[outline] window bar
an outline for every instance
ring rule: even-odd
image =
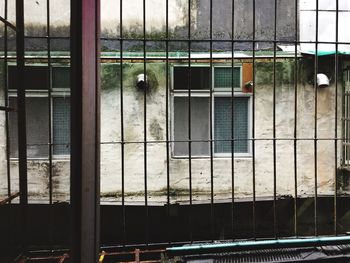
[[[297,120],[298,116],[298,76],[298,42],[298,0],[295,0],[295,33],[294,66],[294,197],[295,195],[294,202],[294,235],[297,236],[298,234],[297,208],[298,202],[297,203],[298,195],[298,183],[297,156],[297,132],[298,124]]]
[[[126,219],[125,198],[125,148],[124,125],[124,105],[123,90],[124,92],[123,85],[123,30],[123,17],[122,13],[123,7],[123,0],[120,0],[120,21],[119,25],[120,29],[120,108],[121,140],[121,185],[122,197],[121,195],[122,201],[122,235],[123,245],[126,245]]]
[[[11,194],[11,180],[10,159],[10,144],[9,123],[9,112],[5,110],[5,121],[6,143],[6,149],[7,171],[7,190],[8,198],[10,198]],[[4,71],[5,101],[5,107],[7,110],[9,106],[8,89],[8,80],[7,76],[8,72],[7,66],[8,62],[8,28],[6,22],[4,25]],[[8,0],[4,0],[4,13],[5,11],[4,17],[6,21],[8,18]],[[9,205],[11,202],[11,200],[9,200]]]
[[[17,98],[18,143],[18,151],[19,173],[20,204],[21,214],[21,233],[23,233],[21,236],[21,241],[24,252],[27,247],[27,218],[28,196],[27,171],[27,151],[26,128],[26,101],[24,85],[24,57],[24,0],[16,0],[16,47],[17,77],[17,82],[18,86],[17,91]]]
[[[349,168],[349,116],[349,98],[350,94],[349,89],[345,86],[344,85],[345,94],[345,98],[346,104],[342,106],[344,107],[345,105],[345,113],[346,119],[344,123],[345,129],[344,128],[345,134],[345,145],[346,167]],[[348,71],[347,73],[347,79],[349,82],[350,78],[350,74]]]
[[[252,106],[252,172],[253,194],[253,201],[252,212],[253,236],[255,240],[256,238],[256,188],[255,167],[255,92],[256,88],[255,73],[256,69],[255,60],[255,31],[256,21],[255,17],[256,13],[256,0],[253,0],[253,43],[252,57],[253,59],[253,83]]]
[[[71,143],[70,204],[69,209],[71,221],[70,234],[71,243],[70,248],[71,261],[89,263],[98,261],[97,256],[100,249],[100,156],[100,133],[99,88],[100,70],[99,66],[100,60],[100,0],[92,1],[77,0],[71,2],[71,39],[70,43],[71,59],[70,75],[71,91],[71,103],[73,106],[70,113],[71,133]]]
[[[317,128],[317,117],[318,109],[317,105],[318,101],[318,89],[317,85],[318,63],[318,18],[319,2],[320,1],[316,0],[316,24],[315,53],[314,75],[314,130],[314,182],[314,192],[315,190],[314,197],[314,235],[317,236],[318,234],[318,223],[317,210],[318,204],[317,199],[318,195],[318,191],[317,187],[318,183],[317,162],[318,162],[317,155],[317,149],[318,151],[317,142],[317,135],[318,137]]]
[[[235,240],[236,235],[235,234],[235,219],[234,221],[235,212],[234,208],[235,192],[234,188],[235,186],[235,182],[234,178],[235,174],[234,156],[235,148],[234,143],[235,145],[234,123],[234,80],[233,82],[234,76],[234,62],[235,64],[234,57],[235,43],[233,39],[234,39],[235,32],[234,21],[235,14],[234,16],[235,6],[235,0],[232,0],[232,25],[231,23],[232,30],[231,34],[233,35],[231,36],[232,42],[232,48],[231,53],[232,51],[231,62],[232,67],[231,74],[231,85],[232,83],[231,90],[231,220],[232,236],[232,240]],[[245,85],[242,82],[241,85]]]
[[[339,35],[338,31],[339,13],[338,15],[339,9],[339,2],[340,1],[336,0],[336,29],[335,60],[335,124],[334,137],[338,139],[338,80],[339,76],[338,65],[338,43]],[[333,202],[334,210],[334,235],[337,235],[338,231],[337,230],[337,194],[338,178],[337,174],[338,160],[338,140],[336,139],[335,138],[334,143],[335,162],[334,165],[335,170],[334,173],[334,198]]]
[[[145,202],[145,214],[146,218],[145,229],[145,236],[146,244],[150,243],[149,242],[149,214],[148,203],[147,182],[147,90],[146,85],[147,87],[146,62],[146,0],[143,0],[143,67],[145,87],[144,90],[144,180]]]
[[[48,73],[48,119],[49,127],[48,131],[49,151],[49,203],[50,206],[49,211],[49,244],[52,245],[53,243],[53,209],[52,205],[53,197],[53,179],[52,181],[53,173],[53,169],[52,164],[53,166],[52,157],[53,150],[52,127],[52,97],[51,82],[52,78],[51,63],[51,42],[50,38],[51,34],[50,27],[50,0],[46,0],[47,8],[47,13],[46,11],[47,19],[47,55],[48,69],[47,67]]]
[[[169,140],[169,0],[166,0],[166,29],[165,27],[166,33],[166,43],[165,41],[166,47],[166,94],[165,98],[166,110],[166,163],[167,188],[167,221],[168,237],[168,241],[170,245],[171,243],[171,232],[170,209],[170,166],[169,153],[170,155],[169,149],[170,145]]]
[[[277,238],[278,234],[277,223],[276,198],[277,192],[276,163],[276,108],[276,55],[277,55],[276,51],[277,47],[276,43],[277,37],[277,0],[275,0],[274,3],[274,40],[273,61],[273,227],[274,237]]]
[[[258,39],[252,40],[246,39],[233,39],[235,42],[240,43],[270,43],[274,40]],[[191,42],[210,42],[210,39],[202,38],[204,39],[192,39]],[[187,39],[183,39],[171,38],[172,43],[173,42],[186,42],[187,44],[188,40]],[[140,39],[123,38],[124,41],[136,42],[140,42]],[[146,41],[158,42],[165,41],[161,39],[157,39],[145,38]],[[336,42],[326,41],[318,41],[319,44],[331,44]],[[226,39],[215,39],[215,42],[223,42],[227,43],[229,41]],[[295,41],[287,40],[283,40],[283,43],[290,44],[295,44]],[[298,41],[298,43],[304,43],[306,44],[315,43],[315,41]],[[101,38],[101,40],[120,40],[120,38]],[[41,39],[45,37],[38,37],[32,36],[34,37],[26,37],[26,39]],[[51,37],[51,39],[66,39],[66,37]],[[344,44],[342,45],[350,44],[347,42],[343,42],[339,41],[338,44]]]
[[[347,116],[346,113],[345,108],[347,104],[346,88],[344,87],[342,87],[342,95],[343,93],[342,100],[342,117],[343,115],[342,124],[341,134],[342,142],[341,140],[342,146],[342,158],[341,162],[342,166],[346,167],[347,166],[346,157],[346,149],[347,147],[345,143],[346,143],[346,137],[345,133],[346,125],[346,120]]]
[[[11,188],[11,180],[10,157],[10,146],[11,140],[10,142],[9,119],[9,111],[5,111],[5,122],[6,144],[6,155],[7,167],[6,165],[7,173],[7,186],[8,204],[11,205],[12,200],[11,195],[12,197]],[[9,105],[8,86],[8,32],[8,28],[6,22],[4,25],[4,81],[5,109],[8,109]],[[6,21],[8,18],[8,0],[4,0],[4,17]],[[8,227],[12,227],[12,223],[11,219],[13,214],[10,208],[7,210],[8,222]],[[7,236],[8,244],[9,247],[13,246],[13,236],[10,232]]]
[[[188,166],[189,172],[189,216],[188,214],[189,222],[189,232],[191,244],[193,241],[193,233],[192,216],[193,204],[192,187],[192,147],[191,124],[191,120],[192,122],[191,113],[191,107],[192,103],[191,96],[191,47],[192,49],[191,40],[191,22],[192,24],[191,15],[191,0],[188,0],[188,77],[188,112],[188,152],[189,168]]]
[[[210,179],[211,187],[211,195],[210,214],[211,236],[212,241],[216,240],[215,239],[215,227],[214,222],[215,224],[214,213],[214,177],[213,156],[213,117],[212,113],[213,103],[213,84],[212,80],[213,66],[213,0],[210,0],[210,73],[209,77],[210,89],[210,119],[209,117],[210,124],[209,122],[210,128],[210,171],[211,181]]]
[[[48,119],[49,124],[51,125],[52,119],[52,115],[51,117],[52,112],[51,107],[52,107],[51,96],[52,96],[51,89],[51,55],[50,26],[50,0],[47,0],[47,41],[48,71],[48,110],[49,114]],[[49,203],[51,206],[52,202],[52,152],[53,148],[52,141],[52,132],[51,127],[47,130],[49,130],[48,134],[49,138],[49,189]]]

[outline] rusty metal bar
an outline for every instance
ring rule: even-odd
[[[169,120],[169,85],[169,43],[170,42],[166,41],[166,95],[165,97],[166,113],[165,119],[166,117],[166,166],[167,188],[167,222],[168,236],[167,238],[170,245],[171,241],[171,236],[170,232],[171,228],[170,213],[170,149],[169,151],[170,145],[170,137],[169,124],[168,126]],[[169,35],[169,0],[166,0],[166,38],[168,41]]]
[[[317,212],[318,204],[318,159],[318,132],[317,125],[318,103],[318,87],[317,83],[318,65],[318,44],[319,14],[319,0],[316,0],[316,28],[315,30],[316,34],[315,38],[316,42],[315,46],[315,50],[314,73],[314,127],[314,235],[317,236],[318,234],[318,216]]]
[[[58,262],[59,263],[64,263],[65,260],[69,258],[69,255],[67,254],[63,254],[65,255],[61,256]]]
[[[119,23],[120,35],[121,38],[120,43],[120,116],[121,142],[121,185],[122,197],[121,195],[122,201],[122,222],[123,240],[124,245],[126,242],[126,221],[125,198],[125,146],[124,139],[125,141],[124,130],[124,100],[123,96],[124,92],[123,83],[123,39],[122,41],[123,35],[123,0],[120,0],[120,25]]]
[[[252,106],[252,142],[251,140],[252,146],[252,181],[253,187],[252,185],[253,195],[252,216],[252,226],[253,230],[252,233],[254,238],[256,238],[256,179],[255,168],[256,170],[255,161],[255,128],[255,99],[256,81],[255,77],[256,71],[255,58],[255,54],[256,50],[255,43],[256,34],[255,30],[256,26],[256,0],[253,0],[253,19],[252,17],[253,23],[253,48],[252,52],[253,68],[253,83]]]
[[[71,227],[72,239],[71,249],[72,253],[72,262],[76,262],[93,263],[98,261],[99,247],[100,222],[99,218],[100,194],[100,113],[99,109],[100,105],[99,99],[100,99],[99,89],[100,81],[99,67],[100,55],[100,0],[79,0],[71,2],[71,87],[73,87],[71,94],[71,170],[71,207],[72,223]]]
[[[234,86],[234,66],[235,62],[234,55],[235,45],[235,41],[233,40],[235,35],[235,25],[234,21],[235,15],[234,16],[235,8],[235,0],[232,0],[232,11],[231,9],[232,15],[231,14],[232,20],[232,25],[231,23],[232,31],[231,30],[232,38],[232,43],[231,54],[232,52],[231,65],[232,69],[231,70],[231,77],[232,81],[231,92],[231,203],[232,201],[231,208],[231,222],[232,236],[232,240],[235,240],[235,209],[234,205],[235,197],[235,189],[234,191],[235,183],[235,162],[234,158],[235,148],[234,142],[235,137],[234,128],[235,127],[234,120],[234,91],[235,93]]]
[[[145,86],[143,92],[143,129],[144,143],[143,148],[144,152],[144,191],[145,197],[144,195],[145,207],[145,238],[147,245],[149,241],[149,219],[148,196],[148,177],[147,179],[148,174],[147,167],[148,167],[147,142],[147,88],[148,84],[147,77],[147,63],[145,59],[146,57],[146,0],[143,0],[143,41],[143,68],[144,80]]]
[[[192,111],[191,86],[191,48],[192,46],[190,41],[186,44],[188,44],[188,71],[187,78],[188,84],[187,88],[188,92],[188,144],[188,163],[189,185],[189,210],[188,214],[189,228],[189,240],[193,243],[193,224],[192,220],[193,214],[193,199],[192,190],[193,186],[192,177],[192,141],[193,143],[192,136],[192,123],[191,125],[192,120],[191,111]],[[192,40],[191,39],[191,7],[192,1],[188,0],[188,14],[187,12],[188,18],[188,30],[187,34],[188,40]]]
[[[6,15],[5,18],[1,16],[0,17],[0,21],[4,23],[5,25],[9,27],[15,31],[17,31],[17,30],[16,26],[11,23],[8,21]]]
[[[214,121],[213,114],[209,114],[209,125],[210,129],[209,133],[210,143],[209,147],[210,153],[210,188],[211,186],[210,194],[211,192],[210,201],[210,228],[211,238],[213,242],[215,239],[215,231],[214,227],[215,223],[214,204],[214,146],[213,142],[214,138],[213,129]],[[210,97],[209,106],[210,112],[214,105],[213,100],[214,100],[212,80],[213,80],[213,43],[213,0],[210,0],[210,8],[209,6],[210,14],[210,33],[209,31],[210,37],[210,48],[209,52],[210,58],[210,72],[209,79]]]
[[[140,261],[140,249],[135,249],[134,253],[135,255],[135,263],[139,263]]]
[[[16,109],[6,106],[0,106],[0,111],[11,112],[15,112],[16,110]]]
[[[52,162],[53,156],[53,149],[52,126],[52,84],[51,51],[51,41],[50,37],[51,33],[50,25],[51,27],[50,14],[50,0],[46,0],[46,11],[47,43],[47,64],[48,76],[47,80],[48,94],[48,124],[49,122],[48,136],[49,146],[48,144],[49,162],[48,172],[49,174],[49,204],[50,206],[48,218],[49,222],[49,244],[52,245],[53,243],[53,228],[54,230],[53,221],[53,206],[52,208],[53,200],[53,160]]]
[[[21,244],[25,252],[27,245],[27,220],[28,198],[27,171],[27,149],[26,126],[26,102],[24,82],[24,63],[25,65],[24,56],[24,0],[16,0],[16,25],[17,29],[16,40],[16,51],[17,55],[16,59],[17,65],[17,104],[18,114],[17,118],[18,124],[18,155],[19,177],[20,204],[21,208]]]
[[[333,217],[334,223],[333,221],[334,227],[334,235],[337,235],[338,231],[338,227],[337,226],[338,222],[337,211],[337,205],[338,183],[338,175],[337,177],[338,171],[338,141],[334,140],[334,175],[334,194],[333,207],[334,213]],[[338,85],[339,73],[338,66],[339,62],[338,51],[339,47],[337,43],[336,43],[335,56],[335,114],[334,135],[335,139],[338,135]],[[336,38],[336,42],[339,40],[339,34],[338,30],[339,16],[338,11],[339,13],[339,0],[336,0],[336,30],[335,34]]]
[[[13,194],[6,198],[2,200],[0,200],[0,205],[3,205],[9,203],[14,199],[20,196],[20,192],[16,192],[18,193]]]
[[[274,140],[272,141],[273,145],[273,200],[273,229],[274,237],[277,238],[278,234],[277,210],[277,166],[276,139],[275,141],[276,135],[276,62],[277,42],[276,44],[277,38],[277,0],[275,0],[274,3],[274,31],[273,64],[273,117],[273,121],[272,119],[273,125],[273,136]]]
[[[297,163],[298,165],[297,158],[297,136],[298,120],[297,122],[298,114],[298,54],[297,45],[295,42],[294,49],[294,128],[293,134],[294,136],[294,140],[293,144],[294,148],[293,154],[294,162],[294,204],[293,210],[294,208],[294,235],[297,236],[298,234],[298,225],[297,210],[298,202],[297,204],[298,192],[298,172]],[[295,0],[295,40],[299,39],[298,38],[298,11],[297,13],[298,7],[298,0]]]

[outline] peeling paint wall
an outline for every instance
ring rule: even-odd
[[[101,189],[103,200],[121,200],[121,146],[117,142],[121,141],[120,99],[121,89],[119,64],[105,63],[102,67],[101,120]],[[124,155],[125,165],[125,190],[127,202],[144,202],[144,125],[144,92],[135,88],[135,79],[138,74],[143,72],[143,63],[126,63],[123,69],[124,129],[126,142]],[[147,68],[151,89],[146,92],[147,114],[147,140],[157,141],[166,139],[166,110],[165,63],[148,63]],[[277,63],[276,108],[276,135],[281,138],[292,138],[294,134],[294,60],[289,59]],[[273,68],[271,61],[256,61],[256,120],[255,125],[257,138],[271,139],[273,132],[272,84]],[[306,60],[299,61],[297,136],[301,138],[310,139],[314,137],[314,87],[308,83],[314,65]],[[150,201],[166,202],[166,189],[167,185],[166,170],[166,143],[147,143],[147,186]],[[294,140],[285,140],[276,142],[276,156],[277,194],[282,195],[292,195],[294,191]],[[257,140],[256,145],[256,193],[258,197],[273,196],[273,148],[271,140]],[[314,144],[312,140],[297,141],[297,161],[298,195],[314,195]],[[318,140],[317,160],[319,187],[319,194],[332,194],[334,189],[335,165],[334,140]],[[324,138],[333,138],[335,121],[335,86],[334,81],[330,87],[318,90],[318,109],[317,120],[318,136]],[[188,200],[189,188],[188,159],[169,158],[171,201]],[[29,160],[28,167],[30,201],[41,200],[48,201],[48,162],[43,160]],[[37,36],[46,36],[46,29],[46,0],[25,0],[26,35]],[[209,200],[211,183],[210,162],[208,158],[192,159],[193,198],[197,200]],[[237,198],[252,198],[253,162],[250,157],[234,159],[234,191]],[[143,23],[142,0],[123,1],[123,37],[141,38],[143,33]],[[214,158],[213,169],[215,199],[231,199],[232,174],[230,158]],[[187,0],[169,0],[169,22],[170,36],[175,39],[188,37],[188,4]],[[213,1],[213,37],[217,39],[228,39],[232,37],[231,0]],[[165,1],[148,0],[146,8],[146,32],[149,38],[164,39],[165,19]],[[120,38],[120,0],[102,0],[102,36],[106,38]],[[51,36],[69,36],[69,25],[70,19],[69,0],[51,0]],[[252,2],[235,0],[235,23],[234,36],[239,39],[252,39]],[[208,1],[192,1],[191,10],[191,37],[199,39],[208,38],[209,22]],[[69,200],[69,184],[70,162],[66,160],[53,160],[53,188],[54,200]],[[280,0],[278,4],[278,39],[294,40],[295,32],[294,24],[295,10],[292,1]],[[256,14],[257,36],[272,40],[273,1],[256,0]],[[4,113],[0,111],[0,197],[7,194]],[[12,191],[18,190],[18,163],[12,160],[11,165]],[[46,50],[46,39],[42,40],[28,40],[26,47],[32,50]],[[69,50],[69,40],[55,41],[51,42],[53,50]],[[103,51],[118,50],[118,42],[102,41]],[[131,44],[124,41],[124,49],[131,51],[139,51],[142,43]],[[9,1],[9,21],[15,22],[14,1]],[[226,45],[213,43],[213,48],[220,50],[231,49],[231,42]],[[244,43],[235,45],[235,49],[251,49],[251,44]],[[146,49],[164,50],[164,46],[153,43]],[[208,43],[199,43],[198,50],[208,50]],[[0,106],[4,98],[3,85],[0,85]],[[170,51],[179,50],[179,46],[172,47],[170,42]],[[261,43],[256,49],[269,47]],[[0,4],[0,14],[4,13],[3,4]],[[337,116],[341,118],[340,102]],[[187,51],[187,45],[181,45]],[[198,48],[193,44],[192,49]]]
[[[6,151],[6,136],[5,117],[5,113],[4,111],[0,111],[0,199],[3,195],[4,197],[7,193],[7,170]],[[4,80],[3,65],[0,60],[0,105],[3,106],[5,105],[5,99]]]
[[[106,63],[102,65],[101,120],[101,192],[103,200],[121,200],[121,148],[120,103],[120,64]],[[123,68],[123,86],[125,150],[124,155],[125,194],[127,202],[144,202],[144,180],[144,92],[136,87],[136,76],[143,71],[143,63],[126,63]],[[276,157],[277,195],[294,195],[294,110],[294,59],[286,59],[276,63],[276,137],[291,139],[276,142]],[[267,140],[257,140],[255,144],[256,160],[255,172],[256,180],[256,193],[258,197],[268,197],[273,195],[273,145],[271,139],[273,135],[273,63],[270,59],[256,63],[255,105],[256,109],[255,122],[256,138]],[[299,73],[297,108],[297,137],[306,139],[297,142],[297,166],[298,194],[312,196],[314,192],[314,144],[311,140],[314,136],[314,87],[309,82],[310,65],[311,61],[304,59],[298,62]],[[166,140],[166,94],[165,63],[148,63],[147,72],[150,78],[150,90],[146,92],[147,114],[147,141]],[[149,201],[166,202],[167,175],[166,170],[166,143],[147,143],[147,185]],[[334,140],[319,140],[317,146],[318,194],[332,194],[334,189],[333,183],[336,169],[334,159]],[[334,138],[335,96],[335,85],[333,80],[330,87],[317,90],[318,101],[317,126],[319,138]],[[170,157],[169,161],[171,196],[172,201],[188,200],[189,188],[189,174],[188,159],[174,158]],[[30,201],[48,199],[48,162],[30,160],[28,165]],[[194,200],[209,200],[211,183],[210,158],[192,159],[192,183]],[[234,190],[236,198],[251,198],[253,187],[252,157],[234,159]],[[232,172],[231,167],[231,158],[214,158],[213,169],[215,199],[231,199]],[[54,160],[53,165],[53,186],[54,200],[69,200],[69,160]],[[13,161],[11,167],[13,189],[18,189],[17,161]],[[6,175],[6,162],[2,161],[1,179],[3,183]],[[6,185],[1,183],[1,196],[6,193]],[[342,116],[339,102],[338,117]],[[4,145],[3,135],[0,144]],[[337,101],[341,101],[341,92]],[[3,120],[1,124],[3,134]],[[169,108],[170,115],[173,109]],[[342,131],[339,125],[338,132]]]

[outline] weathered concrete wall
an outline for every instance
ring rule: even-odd
[[[7,193],[7,170],[6,151],[6,138],[5,117],[5,113],[4,111],[0,111],[0,196],[5,196]],[[3,65],[0,60],[0,105],[3,106],[5,105],[5,96],[3,72]]]
[[[104,200],[121,200],[121,147],[120,102],[120,65],[111,63],[102,65],[101,120],[101,193]],[[135,87],[136,76],[143,71],[143,63],[126,63],[123,68],[123,86],[125,149],[124,155],[125,171],[124,169],[126,201],[135,202],[143,202],[144,182],[144,118],[144,93]],[[278,195],[294,195],[294,189],[294,102],[294,60],[288,59],[276,63],[276,137],[290,140],[276,141],[276,170]],[[270,60],[256,63],[255,108],[255,127],[257,140],[255,144],[256,160],[255,158],[256,193],[258,197],[268,197],[273,195],[273,144],[271,139],[273,135],[273,64]],[[314,138],[314,107],[315,91],[313,86],[308,82],[312,73],[312,62],[305,59],[298,63],[299,75],[297,94],[297,137],[301,139],[297,143],[297,174],[299,195],[312,195],[314,191],[314,142],[310,139]],[[147,113],[147,141],[161,141],[166,139],[166,112],[165,63],[149,63],[147,67],[147,73],[151,82],[151,89],[146,93]],[[166,143],[147,143],[147,188],[149,192],[149,201],[166,202]],[[332,194],[334,187],[335,166],[334,140],[317,140],[317,173],[319,194]],[[333,80],[330,87],[317,90],[317,125],[318,139],[334,138],[335,112],[335,85]],[[172,201],[188,200],[189,178],[189,159],[170,158],[170,184]],[[48,161],[29,160],[28,167],[30,201],[48,200]],[[193,196],[195,200],[209,200],[211,183],[210,158],[192,159],[192,178]],[[234,158],[235,197],[240,198],[252,198],[253,161],[251,157]],[[213,169],[215,199],[229,199],[231,195],[231,178],[232,174],[230,158],[214,158]],[[54,200],[69,200],[69,160],[53,160],[53,186]],[[4,136],[0,136],[1,158],[0,181],[6,182],[6,165]],[[17,161],[12,161],[11,166],[12,188],[18,190],[18,170]],[[6,183],[1,183],[0,195],[6,194]],[[1,114],[0,131],[4,135],[4,118]],[[338,118],[342,114],[338,103]],[[342,128],[338,119],[339,136]],[[341,92],[337,101],[341,101]]]
[[[102,68],[101,122],[101,188],[103,197],[107,199],[120,200],[121,186],[121,146],[116,142],[120,141],[120,99],[119,66],[115,64],[104,64]],[[123,77],[124,81],[124,120],[125,138],[127,142],[143,141],[143,124],[144,94],[135,88],[135,76],[143,71],[143,64],[125,64]],[[152,89],[146,95],[147,111],[147,140],[164,140],[166,128],[165,113],[165,64],[158,63],[147,64],[148,74],[152,79]],[[294,121],[294,98],[293,65],[292,61],[278,62],[276,94],[276,137],[292,138]],[[256,121],[255,125],[257,138],[271,138],[273,130],[272,113],[272,62],[258,63],[256,70]],[[128,201],[143,201],[144,179],[144,143],[126,143],[125,148],[125,189]],[[166,145],[161,142],[147,145],[147,173],[150,201],[166,201]],[[314,87],[306,82],[309,78],[307,73],[313,66],[300,63],[299,72],[301,77],[298,83],[298,117],[297,121],[299,138],[314,138]],[[256,143],[256,190],[259,197],[273,195],[273,150],[272,141],[259,139]],[[277,156],[276,170],[277,180],[277,192],[281,195],[292,195],[294,190],[293,140],[285,140],[276,142]],[[299,194],[313,195],[314,171],[313,140],[304,140],[297,143],[298,184]],[[334,141],[318,140],[317,162],[320,194],[332,193],[335,169],[334,164]],[[334,138],[335,90],[333,82],[331,87],[318,91],[318,111],[317,118],[318,136],[324,138]],[[48,161],[30,161],[28,164],[30,200],[48,199]],[[46,36],[46,0],[25,0],[26,35]],[[232,0],[227,0],[213,1],[213,37],[217,39],[230,39],[232,35]],[[123,37],[142,38],[143,26],[142,0],[123,1]],[[170,158],[170,181],[172,200],[188,200],[188,160]],[[148,0],[146,8],[146,31],[149,38],[164,39],[165,19],[165,0]],[[169,1],[169,26],[171,38],[187,38],[188,30],[188,0]],[[274,19],[274,0],[256,0],[256,38],[273,40]],[[252,22],[253,13],[252,1],[234,0],[235,38],[251,40],[253,33]],[[209,0],[198,0],[191,3],[191,34],[194,39],[209,38]],[[210,161],[206,158],[192,160],[194,199],[208,200],[210,188]],[[231,197],[231,158],[214,158],[214,189],[216,198],[226,199]],[[235,192],[237,197],[252,197],[252,158],[235,158],[234,163]],[[295,33],[294,22],[295,14],[294,1],[279,0],[277,8],[278,19],[277,30],[277,40],[294,40]],[[119,37],[120,9],[120,0],[102,0],[102,36],[108,38]],[[69,0],[51,0],[51,36],[69,36]],[[54,200],[67,200],[69,189],[69,160],[54,160],[53,167]],[[4,125],[4,114],[0,112],[0,196],[6,194],[6,169]],[[46,50],[46,39],[29,41],[26,47],[35,50]],[[18,189],[18,168],[15,160],[11,164],[12,190]],[[69,50],[68,40],[64,42],[52,42],[52,49]],[[9,21],[15,22],[15,1],[9,1]],[[102,42],[103,50],[118,50],[118,43]],[[139,43],[135,45],[125,42],[123,48],[137,50],[143,47]],[[251,44],[242,43],[235,45],[235,49],[251,49]],[[214,43],[214,49],[226,49],[225,45]],[[198,45],[198,49],[208,50],[208,43]],[[257,49],[269,47],[264,43],[260,43]],[[0,89],[0,104],[3,99],[3,89]],[[0,4],[0,14],[4,13],[3,4]],[[231,49],[231,42],[226,48]],[[192,48],[197,48],[194,43]]]
[[[168,21],[169,37],[173,39],[187,39],[189,20],[191,20],[191,39],[210,39],[210,0],[192,0],[190,8],[187,0],[170,0],[169,5],[169,14]],[[230,40],[234,30],[234,38],[252,40],[253,36],[253,1],[234,0],[234,13],[232,13],[232,0],[212,1],[212,15],[213,21],[212,26],[214,39],[225,39]],[[112,39],[120,37],[120,0],[101,0],[101,37],[111,40],[102,40],[102,51],[120,50],[119,42]],[[27,36],[47,36],[47,0],[25,0],[25,30]],[[145,8],[146,14],[146,23],[145,27],[147,38],[156,40],[165,39],[166,19],[166,1],[160,0],[147,0]],[[123,1],[122,19],[123,27],[123,38],[130,38],[143,39],[143,0],[133,0],[131,1]],[[265,40],[274,40],[274,7],[275,0],[256,0],[256,7],[255,16],[256,24],[255,33],[256,39]],[[286,40],[290,41],[295,39],[295,2],[287,0],[277,0],[277,15],[276,36],[278,40]],[[56,37],[68,37],[70,21],[70,0],[51,0],[50,5],[50,35]],[[27,39],[26,49],[41,51],[47,49],[46,39]],[[51,44],[51,50],[69,51],[69,41],[65,39],[54,39]],[[15,1],[8,1],[8,15],[9,21],[15,23]],[[124,49],[142,50],[142,45],[124,41]],[[213,45],[213,49],[231,49],[231,43],[218,42]],[[241,50],[252,49],[251,43],[237,42],[234,47]],[[203,50],[208,50],[208,43],[193,42],[193,46]],[[272,43],[261,42],[256,45],[256,49],[264,49],[272,46]],[[14,49],[14,33],[9,30],[9,48]],[[155,43],[149,43],[148,48],[164,49],[164,44],[160,47]],[[0,4],[0,14],[4,14],[4,3]],[[232,15],[234,19],[234,29],[232,29]],[[0,39],[3,33],[0,29]],[[0,47],[4,44],[0,40]]]

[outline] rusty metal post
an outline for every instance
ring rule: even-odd
[[[98,262],[99,246],[99,202],[100,189],[99,168],[100,127],[99,114],[99,55],[100,27],[99,23],[100,15],[100,0],[76,0],[71,2],[71,110],[71,189],[72,243],[71,247],[72,251],[72,262],[76,262],[93,263]]]
[[[139,263],[140,261],[140,249],[135,249],[135,253],[134,251],[135,255],[135,263]]]
[[[26,224],[28,201],[27,171],[27,155],[26,120],[26,104],[24,80],[24,67],[25,63],[24,58],[24,0],[16,0],[16,46],[17,78],[17,82],[18,86],[17,91],[18,136],[18,154],[19,176],[20,203],[21,209],[21,241],[24,251],[27,246],[27,229]]]

